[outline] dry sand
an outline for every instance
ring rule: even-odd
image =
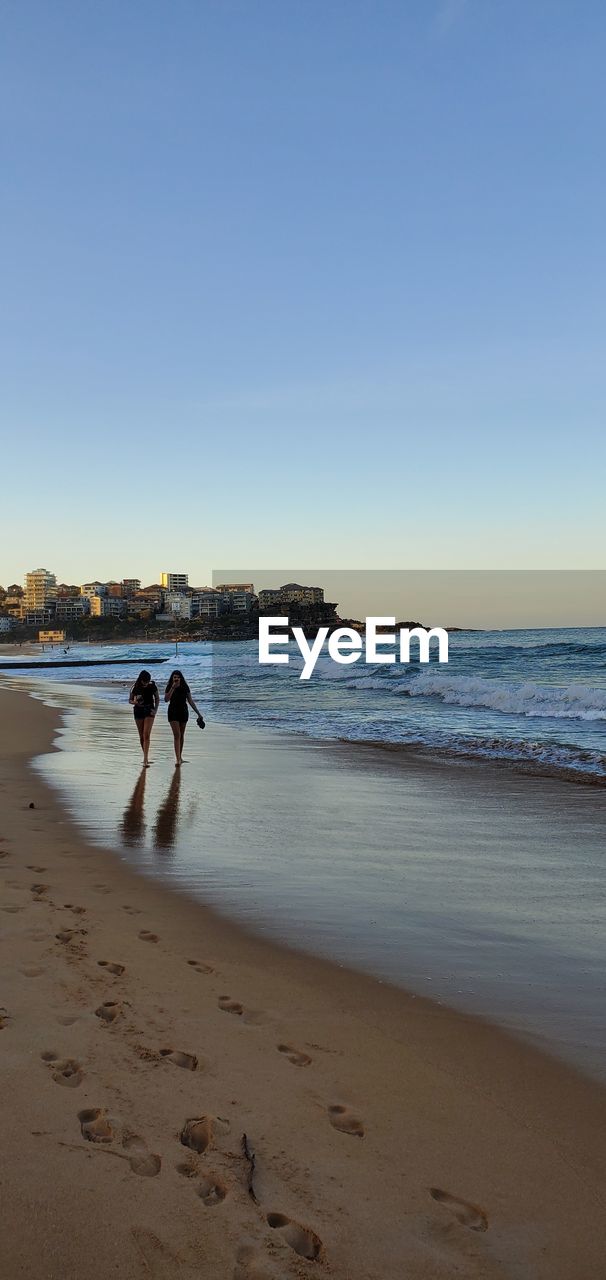
[[[194,903],[132,873],[114,855],[89,847],[27,761],[50,747],[58,715],[22,693],[1,690],[0,796],[1,1100],[1,1276],[93,1280],[157,1277],[161,1280],[277,1280],[314,1275],[343,1280],[497,1280],[598,1280],[606,1274],[603,1250],[606,1090],[489,1026],[366,978],[258,940]],[[254,1170],[241,1145],[244,1132],[255,1158]]]

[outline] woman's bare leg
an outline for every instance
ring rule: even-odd
[[[186,723],[182,723],[184,724],[180,724],[180,756],[181,762],[183,757],[183,749],[185,734],[186,727]]]
[[[139,736],[141,747],[145,754],[144,737],[144,721],[141,719],[136,719],[135,722]]]
[[[154,721],[154,716],[147,716],[143,722],[143,733],[144,767],[147,767],[149,763],[148,757],[151,733]]]
[[[177,721],[171,720],[170,722],[174,740],[174,746],[176,762],[177,767],[181,765],[181,726]]]

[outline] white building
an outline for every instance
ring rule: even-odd
[[[192,615],[192,604],[194,597],[177,591],[172,592],[166,591],[164,598],[164,613],[175,618],[187,619],[191,619]]]
[[[57,581],[56,576],[45,569],[40,568],[26,574],[25,583],[25,590],[23,605],[26,612],[52,607],[57,595]]]
[[[207,619],[215,619],[229,611],[229,597],[214,590],[209,591],[195,592],[192,597],[192,607],[193,611],[192,616]]]

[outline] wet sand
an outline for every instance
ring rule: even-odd
[[[488,1025],[373,980],[258,939],[160,884],[139,877],[112,854],[88,845],[29,761],[50,747],[59,715],[24,694],[2,690],[0,764],[1,1006],[2,1201],[5,1214],[0,1275],[70,1280],[142,1277],[274,1280],[316,1274],[347,1280],[443,1280],[454,1275],[473,1279],[583,1280],[603,1273],[606,1090]]]

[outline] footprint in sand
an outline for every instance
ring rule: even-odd
[[[182,1274],[192,1275],[192,1271],[189,1266],[183,1266],[181,1257],[176,1257],[169,1247],[162,1242],[153,1232],[145,1228],[131,1227],[131,1234],[138,1253],[139,1263],[143,1260],[145,1275],[150,1277],[154,1280],[174,1280]],[[196,1268],[196,1277],[200,1273]]]
[[[18,905],[7,905],[2,908],[3,911],[7,913],[13,914],[21,912],[24,908]]]
[[[56,1018],[59,1025],[66,1026],[70,1026],[80,1020],[80,1016],[79,1013],[74,1015],[60,1015]]]
[[[77,1117],[80,1123],[82,1136],[88,1141],[95,1143],[111,1143],[113,1139],[113,1131],[105,1110],[98,1108],[81,1110]]]
[[[32,965],[21,966],[20,970],[21,974],[29,978],[34,978],[42,975],[44,971],[41,967]]]
[[[148,1151],[146,1143],[139,1135],[129,1134],[124,1137],[122,1144],[125,1151],[129,1153],[128,1158],[131,1171],[139,1176],[153,1177],[160,1173],[161,1167],[161,1159],[160,1155]]]
[[[244,1012],[243,1007],[239,1002],[233,1000],[227,995],[219,996],[218,1003],[219,1009],[237,1016],[242,1016],[243,1012]]]
[[[37,874],[42,874],[46,871],[46,867],[34,864],[26,864],[26,869],[32,870]]]
[[[439,1188],[433,1187],[428,1190],[434,1200],[444,1205],[455,1217],[459,1223],[471,1230],[478,1232],[485,1232],[488,1228],[488,1219],[484,1210],[477,1205],[459,1198]]]
[[[238,1250],[236,1257],[236,1265],[232,1275],[232,1280],[277,1280],[277,1272],[268,1264],[265,1256],[252,1244],[243,1244]],[[284,1273],[280,1272],[280,1280],[283,1278]]]
[[[198,1154],[203,1154],[213,1143],[216,1129],[222,1133],[229,1133],[230,1127],[229,1121],[214,1116],[204,1115],[200,1117],[191,1118],[187,1120],[179,1136],[181,1143]]]
[[[198,1058],[194,1055],[169,1048],[159,1049],[160,1056],[167,1061],[171,1062],[177,1066],[190,1071],[196,1071],[198,1064]]]
[[[332,1104],[327,1109],[330,1121],[334,1128],[341,1132],[354,1136],[364,1138],[364,1126],[360,1118],[355,1115],[350,1109],[340,1104]]]
[[[67,904],[63,904],[64,908],[70,910],[74,914],[80,915],[86,913],[86,908],[82,906],[76,905],[69,903],[65,903]]]
[[[159,942],[159,936],[154,933],[147,930],[141,930],[138,935],[139,939],[146,942],[155,943]]]
[[[203,1153],[211,1146],[213,1139],[213,1124],[212,1119],[209,1115],[187,1120],[180,1134],[181,1143],[199,1154]]]
[[[8,850],[0,850],[0,859],[4,859],[9,858],[10,854]]]
[[[305,1053],[288,1044],[278,1044],[277,1051],[286,1056],[289,1062],[295,1065],[303,1067],[311,1064],[312,1058]]]
[[[41,900],[47,892],[50,886],[46,884],[36,883],[30,886],[30,890],[35,900]]]
[[[122,908],[124,911],[131,915],[141,914],[141,910],[135,907],[128,904],[124,904]]]
[[[73,943],[75,939],[81,938],[86,936],[88,931],[84,929],[64,929],[55,934],[55,938],[64,944]]]
[[[125,966],[119,963],[109,962],[105,960],[100,960],[97,962],[100,967],[104,967],[108,972],[115,976],[121,976],[125,971]]]
[[[118,1002],[106,1001],[95,1010],[95,1015],[107,1023],[112,1023],[124,1013],[122,1007]]]
[[[270,1228],[278,1230],[288,1245],[299,1255],[309,1260],[314,1260],[318,1258],[322,1250],[322,1242],[314,1232],[290,1219],[285,1215],[278,1213],[269,1213],[266,1220]]]
[[[112,892],[111,888],[104,884],[97,884],[93,886],[95,891],[101,893],[105,894],[109,894]]]
[[[4,1029],[4,1028],[8,1023],[10,1019],[10,1016],[7,1009],[4,1007],[0,1007],[0,1030]]]
[[[213,1207],[224,1201],[228,1193],[228,1188],[225,1182],[213,1170],[203,1175],[195,1189],[198,1196],[207,1207]]]
[[[52,1078],[56,1083],[68,1087],[77,1087],[81,1084],[84,1074],[81,1066],[74,1058],[62,1059],[55,1053],[51,1051],[46,1051],[41,1054],[41,1059],[52,1068]]]
[[[211,974],[215,972],[211,966],[196,960],[190,959],[186,963],[197,972],[207,974]]]

